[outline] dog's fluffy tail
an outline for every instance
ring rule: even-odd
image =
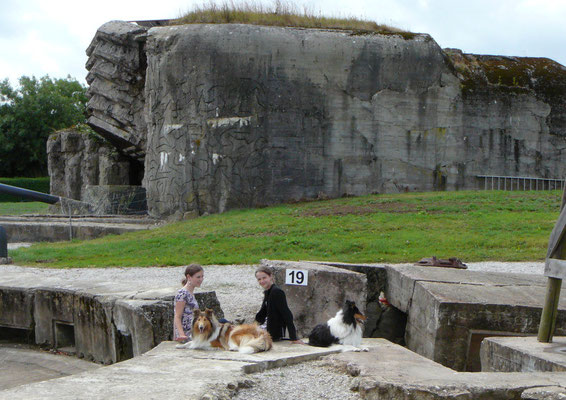
[[[255,335],[247,334],[241,337],[240,343],[238,351],[241,353],[248,354],[270,350],[272,347],[272,340],[270,334],[266,331],[256,326],[256,331]]]

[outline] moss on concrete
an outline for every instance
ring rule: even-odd
[[[456,49],[444,49],[445,53],[452,64],[461,82],[464,94],[479,91],[489,90],[508,94],[533,93],[546,102],[553,103],[566,95],[566,68],[560,64],[547,58],[515,57],[466,54]]]

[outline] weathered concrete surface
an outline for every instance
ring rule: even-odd
[[[22,385],[66,376],[86,371],[91,371],[100,368],[100,365],[82,360],[75,357],[52,354],[51,353],[30,348],[27,346],[0,344],[0,363],[2,366],[0,374],[0,391]]]
[[[148,29],[116,20],[101,26],[88,49],[90,124],[118,147],[144,163],[144,181],[150,214],[158,217],[209,212],[221,212],[229,208],[250,207],[308,198],[417,190],[474,189],[483,183],[476,175],[506,175],[556,178],[566,173],[562,157],[566,141],[566,68],[548,59],[467,55],[455,50],[443,51],[429,35],[407,36],[231,24],[164,26]]]
[[[540,343],[534,335],[529,337],[491,337],[484,339],[481,345],[481,357],[482,371],[489,372],[566,372],[566,337],[553,337],[552,343]]]
[[[54,215],[48,216],[32,215],[28,216],[0,216],[0,224],[5,228],[7,237],[10,243],[16,242],[67,241],[71,238],[86,240],[104,236],[110,234],[119,234],[127,232],[149,229],[157,226],[161,223],[153,218],[139,217],[114,217],[110,216],[100,217],[94,217],[74,216],[70,220],[69,216]]]
[[[231,393],[249,385],[253,376],[245,373],[284,366],[325,356],[328,365],[354,377],[353,384],[363,399],[398,400],[437,399],[481,400],[544,399],[540,393],[557,395],[566,391],[566,373],[459,373],[383,339],[364,339],[363,344],[369,348],[369,352],[350,352],[340,353],[342,346],[337,345],[324,349],[282,342],[276,343],[271,351],[249,355],[223,351],[182,350],[174,349],[174,342],[164,342],[154,349],[136,358],[92,371],[49,381],[21,386],[0,392],[0,397],[14,399],[50,399],[55,398],[66,399],[83,398],[88,399],[111,398],[115,399],[154,398],[183,399],[214,399],[229,398]]]
[[[379,344],[366,353],[345,353],[328,356],[328,363],[357,377],[357,387],[362,398],[369,399],[390,400],[437,399],[480,400],[537,399],[540,397],[528,397],[534,394],[533,387],[542,393],[547,389],[566,393],[566,373],[475,373],[457,372],[418,355],[401,346],[395,345],[381,339],[373,339]]]
[[[145,190],[142,186],[128,185],[97,185],[95,186],[86,186],[84,190],[82,201],[90,205],[92,214],[97,215],[146,215],[147,211],[147,207]]]
[[[86,186],[101,185],[129,185],[130,164],[127,158],[119,154],[111,144],[95,134],[90,134],[71,129],[67,129],[50,135],[47,142],[47,152],[50,181],[50,194],[83,201]]]
[[[548,386],[544,387],[538,387],[525,390],[521,395],[521,399],[526,400],[563,400],[566,396],[566,388],[558,386]]]
[[[451,368],[462,371],[466,370],[479,371],[479,343],[483,337],[497,335],[515,336],[519,334],[537,334],[546,287],[546,277],[522,274],[482,273],[471,271],[444,268],[424,267],[412,266],[391,266],[387,268],[387,297],[390,303],[408,315],[406,331],[406,343],[411,350]],[[566,289],[561,297],[557,322],[557,335],[564,334],[566,315]]]
[[[151,282],[132,288],[130,282],[111,282],[93,279],[85,280],[63,281],[53,278],[43,278],[38,280],[36,274],[21,272],[4,272],[0,278],[0,327],[20,329],[34,332],[35,343],[52,348],[63,348],[70,347],[79,357],[106,364],[114,363],[137,356],[151,349],[162,341],[171,340],[173,331],[173,300],[178,287],[158,288],[151,287]],[[224,315],[214,292],[197,292],[195,296],[201,307],[212,308],[220,318]]]
[[[367,280],[364,274],[319,264],[302,261],[298,262],[274,260],[262,260],[261,264],[271,267],[274,271],[275,283],[285,291],[288,304],[293,313],[295,326],[299,336],[307,336],[316,325],[325,322],[332,317],[343,307],[346,300],[354,301],[361,311],[365,313],[367,294]],[[304,270],[308,271],[308,286],[285,285],[286,269]]]
[[[247,373],[298,363],[341,351],[342,346],[334,346],[328,349],[323,349],[302,345],[295,345],[288,342],[277,342],[271,351],[249,355],[218,350],[207,351],[199,350],[183,350],[175,349],[175,342],[164,342],[155,348],[139,357],[89,372],[49,381],[22,386],[0,392],[1,398],[20,399],[34,398],[39,399],[74,399],[78,398],[95,399],[109,398],[116,399],[153,398],[182,399],[199,399],[208,394],[212,400],[226,395],[245,383]]]
[[[146,28],[121,21],[114,21],[103,25],[98,29],[92,42],[86,51],[89,58],[85,67],[89,70],[86,80],[90,84],[87,94],[90,98],[88,105],[89,118],[88,122],[100,134],[133,159],[143,162],[147,132],[143,111],[145,100],[143,94],[146,62],[145,55],[142,50]]]

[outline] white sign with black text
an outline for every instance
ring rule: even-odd
[[[304,270],[286,269],[286,279],[285,283],[288,285],[294,285],[307,286],[308,284],[308,270]]]

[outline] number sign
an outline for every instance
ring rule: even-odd
[[[294,285],[307,286],[308,284],[308,271],[304,270],[286,269],[286,282],[284,282],[288,285]]]

